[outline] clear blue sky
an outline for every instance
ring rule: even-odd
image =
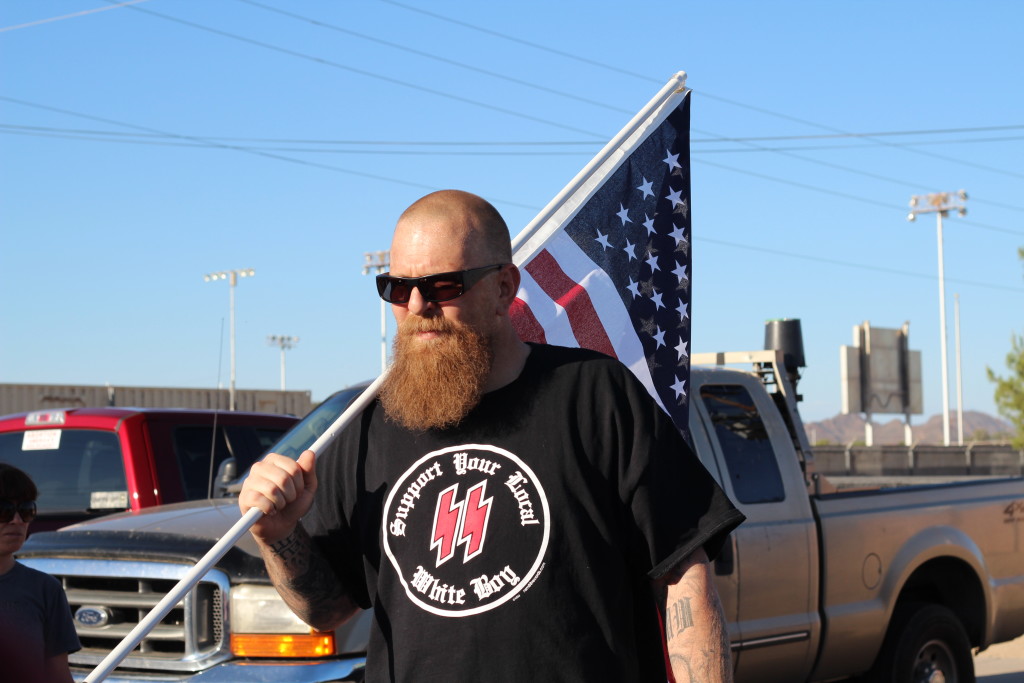
[[[1023,6],[1020,2],[538,2],[259,0],[150,0],[116,8],[102,0],[21,0],[0,4],[0,382],[206,386],[228,385],[228,286],[203,281],[203,273],[231,268],[257,269],[237,286],[237,387],[277,388],[280,353],[265,340],[272,333],[302,338],[287,356],[288,388],[311,390],[315,399],[379,372],[380,307],[370,277],[361,274],[364,252],[388,248],[394,220],[409,203],[430,190],[454,186],[490,198],[517,233],[677,70],[686,70],[693,91],[692,147],[694,244],[693,350],[708,351],[759,349],[767,318],[801,317],[808,359],[802,385],[805,420],[839,413],[839,350],[859,322],[894,328],[909,320],[911,346],[923,353],[926,415],[941,412],[935,218],[905,221],[910,195],[965,188],[970,215],[945,221],[945,248],[953,398],[953,296],[960,293],[965,409],[995,412],[986,365],[1003,372],[1012,332],[1024,332],[1024,270],[1015,253],[1024,242],[1024,99],[1021,83]]]

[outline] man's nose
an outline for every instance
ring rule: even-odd
[[[409,300],[407,304],[408,311],[412,314],[422,317],[428,317],[434,313],[438,308],[438,303],[427,301],[423,296],[419,288],[415,287],[411,291]]]

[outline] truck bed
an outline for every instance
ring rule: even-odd
[[[954,605],[973,643],[982,647],[1014,637],[1024,630],[1024,478],[974,477],[914,477],[829,478],[837,485],[850,487],[836,493],[813,496],[815,511],[820,520],[822,549],[822,603],[829,636],[821,653],[815,678],[828,678],[832,672],[851,671],[852,659],[878,650],[886,632],[880,626],[890,622],[892,606],[903,600],[935,600]]]

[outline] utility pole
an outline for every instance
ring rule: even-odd
[[[229,280],[230,332],[230,374],[229,397],[229,410],[234,411],[236,407],[235,395],[236,373],[235,328],[235,288],[237,284],[238,278],[251,277],[255,275],[254,269],[243,269],[215,272],[204,275],[204,281]]]
[[[951,192],[932,193],[925,195],[913,195],[910,201],[911,211],[906,220],[914,222],[918,214],[935,213],[937,218],[938,264],[939,286],[941,370],[943,407],[943,429],[944,445],[950,446],[950,423],[947,334],[945,292],[944,281],[943,234],[943,218],[948,216],[950,210],[956,210],[958,216],[966,216],[966,209],[961,202],[965,202],[968,197],[963,189],[955,193]]]
[[[958,434],[958,445],[962,447],[964,440],[963,401],[962,378],[961,350],[960,339],[960,310],[959,293],[954,293],[954,318],[955,340],[956,385],[957,391],[957,412]]]
[[[295,346],[299,341],[299,337],[288,336],[284,335],[269,335],[267,339],[269,345],[280,347],[280,377],[281,391],[286,391],[286,375],[285,352]]]
[[[365,261],[362,270],[364,276],[374,270],[376,274],[381,274],[387,271],[390,266],[389,259],[390,253],[388,249],[384,251],[368,252],[364,253],[364,257]],[[386,302],[381,298],[381,373],[385,372],[387,368],[387,350],[386,323],[387,317]]]

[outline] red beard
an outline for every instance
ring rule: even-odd
[[[442,317],[428,318],[409,316],[400,326],[394,338],[394,361],[382,386],[380,398],[387,416],[410,430],[442,429],[457,426],[479,402],[492,364],[493,354],[489,340],[475,330]],[[436,332],[437,336],[430,339],[419,339],[419,332]]]

